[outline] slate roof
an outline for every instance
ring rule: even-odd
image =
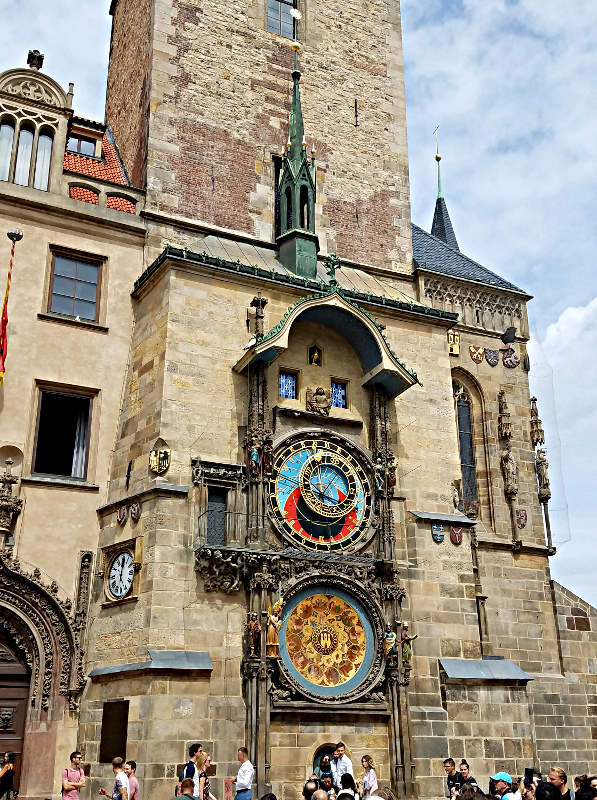
[[[414,265],[415,269],[421,269],[467,281],[478,283],[502,289],[526,294],[524,291],[466,256],[458,250],[451,247],[436,237],[413,224],[412,228]]]
[[[100,159],[71,152],[65,152],[63,166],[64,170],[126,186],[131,185],[109,126],[102,138],[102,158]]]
[[[431,230],[431,234],[442,241],[455,250],[459,250],[458,244],[455,235],[444,197],[440,195],[436,201],[433,221]]]

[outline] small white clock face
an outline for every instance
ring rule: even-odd
[[[123,598],[130,590],[132,586],[134,574],[134,566],[132,553],[125,551],[117,555],[110,564],[108,579],[109,589],[112,596],[118,599]]]

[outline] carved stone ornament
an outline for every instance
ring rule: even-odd
[[[539,500],[544,503],[548,501],[551,497],[551,492],[548,471],[548,464],[546,450],[542,449],[538,449],[536,455],[536,460],[535,464],[539,490],[538,492]]]
[[[191,461],[192,481],[195,486],[200,486],[204,481],[210,483],[222,483],[231,484],[242,483],[244,480],[244,473],[243,466],[231,464],[203,461],[198,457],[193,457]]]
[[[545,444],[545,436],[541,420],[538,414],[537,401],[537,397],[531,397],[531,428],[530,432],[532,445],[535,447],[540,444]]]
[[[18,478],[11,473],[11,469],[13,462],[9,457],[5,462],[6,466],[5,472],[0,477],[0,532],[8,533],[11,529],[13,518],[20,513],[23,503],[22,499],[13,496],[12,486],[18,482]]]
[[[504,321],[513,318],[522,318],[523,313],[521,301],[503,294],[480,290],[468,283],[460,283],[446,279],[424,278],[424,296],[434,301],[434,306],[440,305],[446,310],[455,311],[459,305],[463,310],[468,307],[483,314],[488,313],[492,318],[490,327],[496,330],[502,329]]]
[[[0,79],[0,91],[29,101],[59,108],[65,108],[68,104],[67,96],[61,88],[54,80],[32,69],[13,69],[4,73]]]
[[[0,710],[0,731],[9,732],[14,732],[14,717],[15,707],[2,707]]]
[[[3,618],[0,624],[24,658],[32,673],[31,701],[33,706],[48,710],[52,694],[56,692],[67,697],[71,708],[77,708],[77,697],[85,686],[86,678],[83,668],[83,643],[87,614],[87,605],[83,608],[83,598],[78,598],[75,611],[71,600],[60,600],[58,586],[54,582],[49,586],[43,582],[40,571],[36,569],[31,573],[24,571],[18,559],[12,559],[9,551],[0,553],[0,603],[3,607]],[[80,582],[80,590],[88,592],[89,580]],[[90,572],[92,554],[84,554]]]
[[[326,390],[322,387],[317,387],[314,391],[312,387],[307,387],[306,394],[306,410],[324,416],[329,416],[331,405],[331,395],[329,390]]]
[[[498,435],[500,439],[508,440],[512,438],[512,426],[504,389],[499,391],[498,396],[499,411],[498,420]]]
[[[512,500],[518,493],[518,474],[519,472],[517,463],[512,453],[510,443],[501,454],[501,469],[504,481],[504,489],[507,499]]]

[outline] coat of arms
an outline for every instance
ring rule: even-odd
[[[484,358],[485,354],[484,348],[482,347],[469,346],[469,353],[471,358],[474,362],[478,364],[482,362]]]
[[[445,529],[443,524],[432,524],[432,537],[435,542],[439,543],[443,542],[444,538],[444,533]]]
[[[449,347],[449,351],[450,355],[458,355],[460,352],[460,333],[450,329],[447,333],[447,338]]]
[[[463,508],[465,515],[471,519],[477,519],[479,512],[479,502],[474,500],[464,500],[463,504]]]
[[[158,474],[164,474],[168,469],[170,465],[170,456],[171,452],[169,448],[165,448],[159,449],[157,448],[150,451],[149,458],[149,466],[152,471]]]
[[[122,505],[118,507],[116,516],[117,522],[122,528],[125,524],[127,519],[128,513],[128,509],[126,505]]]
[[[528,516],[526,510],[522,509],[516,509],[516,515],[517,525],[520,530],[525,527],[527,523]]]
[[[495,367],[499,361],[499,350],[495,349],[491,349],[485,348],[484,350],[485,358],[487,362],[491,367]]]
[[[457,527],[451,526],[450,533],[450,538],[453,544],[457,545],[461,544],[463,537],[463,531],[462,527]]]
[[[140,519],[141,513],[141,501],[134,501],[130,507],[130,512],[132,521],[136,522]]]
[[[517,367],[520,363],[520,359],[517,357],[513,343],[509,343],[506,347],[501,349],[503,354],[503,362],[504,366],[511,369]]]

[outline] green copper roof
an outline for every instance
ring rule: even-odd
[[[301,74],[296,66],[292,73],[293,83],[293,93],[290,116],[289,127],[289,138],[291,145],[288,153],[288,157],[293,167],[293,171],[296,173],[304,158],[303,146],[304,134],[304,127],[300,95],[299,83]]]

